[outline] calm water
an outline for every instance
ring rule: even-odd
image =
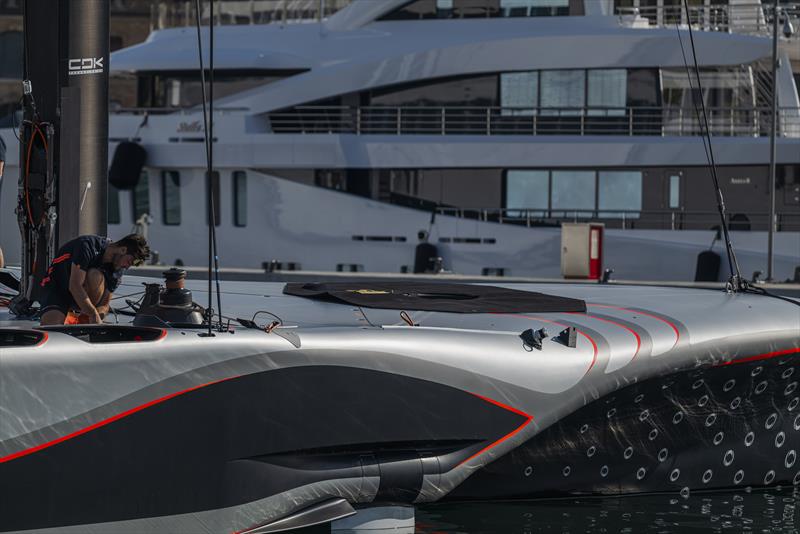
[[[654,495],[619,498],[596,498],[522,502],[433,505],[418,509],[416,514],[417,534],[464,534],[595,533],[638,533],[642,532],[665,533],[791,533],[800,532],[800,489],[792,487],[766,490],[691,494],[687,499],[676,495]]]

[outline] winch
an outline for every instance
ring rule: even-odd
[[[171,268],[162,273],[164,280],[164,287],[157,283],[145,284],[145,295],[134,320],[134,325],[151,324],[153,316],[164,322],[172,324],[197,325],[203,324],[203,317],[202,308],[193,302],[191,290],[185,288],[186,271],[178,268]]]

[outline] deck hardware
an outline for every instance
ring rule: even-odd
[[[558,341],[570,348],[575,348],[577,344],[577,328],[573,326],[570,326],[560,332],[557,337]]]
[[[409,326],[414,327],[419,325],[418,323],[414,323],[414,322],[410,315],[405,311],[401,311],[400,314],[401,319]]]
[[[519,337],[523,340],[524,346],[534,348],[538,350],[542,350],[542,341],[549,336],[545,327],[537,330],[529,329],[522,332]]]
[[[270,324],[265,326],[264,330],[267,334],[272,333],[273,330],[281,324],[279,321],[272,321]]]

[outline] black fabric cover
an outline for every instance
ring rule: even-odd
[[[462,313],[508,313],[531,312],[586,312],[586,303],[581,300],[548,295],[540,293],[480,285],[413,282],[362,282],[355,281],[330,283],[288,283],[284,288],[284,294],[371,308]]]
[[[721,262],[721,256],[717,253],[710,250],[699,253],[697,259],[695,281],[698,282],[715,282],[719,281],[719,277]]]
[[[115,150],[109,172],[109,182],[118,189],[123,190],[131,190],[135,188],[139,180],[142,169],[146,161],[147,153],[145,149],[137,143],[128,141],[124,141],[119,143]]]

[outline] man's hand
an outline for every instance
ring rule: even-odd
[[[110,310],[110,302],[113,295],[107,291],[106,291],[103,296],[101,300],[97,305],[96,308],[101,318],[105,318],[109,314]]]
[[[87,316],[92,324],[100,324],[102,320],[96,308],[89,297],[84,287],[84,283],[86,278],[86,272],[81,269],[78,264],[72,264],[70,273],[69,288],[70,292],[78,305],[83,315]]]

